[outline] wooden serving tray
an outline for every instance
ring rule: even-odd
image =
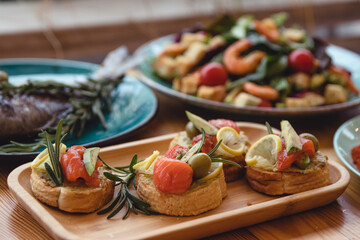
[[[88,214],[72,214],[63,212],[41,203],[33,196],[30,186],[29,179],[31,171],[29,162],[15,169],[8,177],[8,186],[19,203],[56,239],[117,239],[121,238],[130,239],[178,239],[199,238],[262,222],[328,204],[337,199],[345,190],[350,180],[350,176],[346,169],[334,161],[330,161],[330,168],[332,184],[328,186],[292,195],[275,197],[269,196],[256,192],[249,187],[245,178],[228,184],[228,195],[219,207],[197,216],[189,217],[174,217],[162,215],[147,216],[142,214],[136,215],[132,213],[126,220],[122,220],[122,212],[109,221],[105,216],[94,213]],[[168,150],[169,143],[176,133],[104,148],[100,152],[102,159],[113,166],[127,165],[134,154],[138,154],[140,160],[148,156],[155,150],[159,150],[162,154]],[[267,133],[266,129],[263,125],[243,122],[238,124],[247,135],[252,143]]]

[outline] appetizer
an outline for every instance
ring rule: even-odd
[[[327,44],[320,40],[311,38],[304,30],[297,27],[286,27],[284,23],[286,19],[286,14],[277,14],[261,20],[257,20],[248,15],[235,19],[229,16],[223,16],[208,27],[197,27],[176,35],[174,41],[166,46],[154,60],[151,65],[157,77],[172,83],[172,89],[201,98],[235,105],[241,107],[303,108],[342,103],[347,101],[353,96],[358,95],[359,91],[352,81],[350,73],[342,67],[334,65],[325,50]]]
[[[177,144],[184,147],[189,148],[202,140],[203,135],[200,130],[203,129],[205,133],[205,137],[204,144],[201,150],[204,153],[208,153],[218,144],[220,144],[214,153],[215,157],[217,155],[223,159],[231,161],[230,163],[224,161],[224,170],[226,182],[234,181],[240,178],[244,172],[245,160],[245,155],[250,144],[247,137],[234,121],[226,119],[214,119],[207,121],[189,112],[185,112],[189,120],[185,128],[185,131],[178,134],[171,142],[170,147],[172,147]],[[231,164],[233,162],[238,163],[241,167]]]
[[[231,166],[237,169],[243,170],[244,157],[247,147],[247,138],[233,121],[221,119],[207,121],[191,113],[187,112],[186,113],[190,121],[186,128],[186,132],[181,133],[170,143],[170,148],[165,155],[160,155],[160,151],[154,151],[153,154],[143,161],[133,166],[136,171],[136,183],[138,196],[149,204],[151,209],[157,212],[168,215],[177,216],[188,216],[197,215],[217,207],[221,204],[222,200],[227,194],[225,178],[232,181],[240,177],[240,172],[230,167]]]
[[[46,204],[67,212],[88,213],[97,210],[112,199],[114,190],[114,182],[104,177],[103,173],[104,169],[101,161],[97,160],[100,149],[96,147],[87,149],[81,146],[73,146],[66,150],[66,146],[61,142],[62,121],[60,121],[56,134],[56,141],[54,145],[51,142],[49,134],[45,131],[44,136],[46,142],[47,148],[40,153],[31,163],[31,170],[30,181],[32,192],[37,199]]]
[[[305,191],[316,188],[322,187],[331,184],[331,180],[330,175],[327,156],[323,154],[319,151],[319,143],[316,137],[309,133],[303,133],[298,135],[289,122],[284,119],[281,123],[281,136],[273,134],[269,126],[269,134],[260,139],[250,147],[245,159],[247,165],[246,172],[247,179],[251,187],[256,191],[270,195],[292,194]]]

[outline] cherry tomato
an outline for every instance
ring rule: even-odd
[[[193,175],[193,171],[191,167],[187,163],[177,160],[171,159],[164,157],[157,160],[154,167],[153,177],[153,181],[155,186],[158,190],[166,193],[181,194],[188,190],[192,182]]]
[[[177,159],[180,155],[180,158],[185,155],[188,151],[189,149],[185,147],[181,146],[177,144],[177,145],[174,146],[168,150],[168,151],[165,155],[165,157],[172,159]]]
[[[235,129],[239,134],[240,130],[240,129],[234,121],[226,119],[212,119],[214,120],[209,120],[209,123],[215,127],[219,129],[223,127],[231,127]]]
[[[201,68],[200,75],[200,84],[203,85],[209,86],[224,85],[228,77],[225,68],[219,63],[213,62],[207,64],[203,67]]]
[[[291,52],[288,57],[288,63],[291,69],[296,72],[301,72],[308,73],[310,74],[314,69],[314,57],[312,53],[309,50],[305,49],[296,49]]]
[[[270,107],[271,109],[272,105],[271,102],[265,99],[261,99],[261,101],[258,106],[259,107]]]
[[[201,150],[204,153],[209,153],[216,145],[217,141],[216,136],[212,135],[205,134],[205,141],[203,146]],[[192,145],[194,145],[198,142],[202,140],[202,134],[200,134],[196,136],[192,139]]]

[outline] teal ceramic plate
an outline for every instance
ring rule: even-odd
[[[247,114],[248,115],[260,115],[283,116],[298,116],[317,115],[327,113],[331,113],[351,108],[360,105],[360,97],[354,97],[345,103],[311,108],[288,109],[274,108],[250,107],[239,107],[232,105],[199,98],[173,90],[171,84],[162,80],[155,75],[151,66],[152,59],[162,51],[164,45],[168,43],[173,39],[173,35],[169,35],[152,41],[140,47],[134,54],[146,58],[139,66],[140,79],[149,86],[164,94],[182,101],[204,108],[233,113],[239,115]],[[351,71],[353,80],[357,87],[360,88],[360,61],[360,56],[357,54],[337,46],[331,45],[327,47],[327,52],[332,58],[334,63],[344,67],[348,70]]]
[[[349,120],[340,126],[336,132],[334,136],[333,142],[334,148],[337,154],[346,167],[360,177],[360,173],[356,166],[353,162],[351,155],[351,151],[354,146],[360,145],[360,116],[358,116]]]
[[[76,144],[87,146],[103,146],[111,144],[120,139],[149,122],[155,114],[157,109],[157,99],[153,92],[144,84],[132,77],[126,76],[123,82],[116,87],[112,93],[113,103],[110,112],[105,114],[106,122],[108,127],[105,131],[100,122],[86,125],[84,132],[80,138],[67,138],[65,142],[68,146]],[[5,59],[0,61],[0,69],[8,73],[10,82],[14,84],[20,84],[29,79],[40,80],[53,80],[71,83],[75,81],[85,81],[100,65],[75,61],[46,59]],[[7,156],[33,156],[37,153],[0,153],[1,159]]]

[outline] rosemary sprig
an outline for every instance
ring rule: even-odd
[[[76,135],[74,137],[80,137],[87,123],[97,118],[99,119],[105,129],[107,128],[103,112],[110,109],[111,101],[111,94],[113,90],[122,80],[122,78],[115,80],[105,79],[100,81],[96,81],[92,79],[88,79],[88,82],[80,84],[76,86],[72,86],[53,81],[28,81],[28,83],[20,86],[14,86],[7,82],[0,83],[0,90],[2,94],[10,96],[17,94],[35,94],[46,95],[51,97],[68,99],[68,101],[73,106],[60,118],[63,118],[63,130],[61,134],[67,133]],[[11,152],[33,152],[43,147],[46,143],[43,132],[40,132],[37,138],[33,139],[31,143],[20,143],[15,141],[11,141],[7,144],[0,146],[0,152],[10,153]],[[50,134],[54,134],[56,130],[56,127],[49,127],[44,130]]]
[[[150,205],[144,201],[136,197],[129,189],[131,182],[133,182],[135,175],[136,175],[135,170],[133,167],[137,162],[137,155],[134,155],[129,166],[123,167],[111,167],[99,157],[99,159],[103,162],[105,166],[114,171],[121,174],[121,175],[104,172],[104,176],[109,179],[115,182],[121,187],[115,199],[105,208],[96,213],[99,215],[110,213],[107,217],[108,220],[113,217],[123,209],[123,207],[126,207],[126,211],[122,218],[122,219],[126,219],[132,210],[136,215],[139,212],[141,212],[148,215],[153,214],[158,214],[158,213],[150,209]]]
[[[273,131],[271,126],[266,120],[265,124],[267,128],[267,130],[269,134],[273,134]]]
[[[46,131],[43,132],[50,159],[52,167],[46,162],[45,163],[45,168],[50,178],[56,186],[61,186],[63,183],[63,175],[60,162],[60,151],[61,143],[64,138],[66,134],[62,137],[61,136],[63,121],[64,120],[60,120],[57,127],[55,138],[55,148],[53,145],[51,139],[49,135]]]

